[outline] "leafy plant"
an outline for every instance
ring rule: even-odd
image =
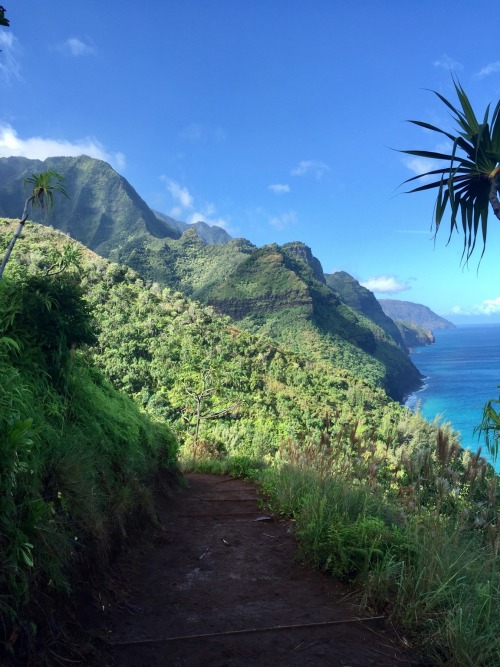
[[[4,271],[13,249],[16,242],[21,235],[28,217],[30,209],[39,207],[42,211],[53,208],[54,204],[54,193],[58,192],[67,197],[68,196],[62,184],[63,177],[53,170],[49,170],[33,175],[25,179],[24,183],[32,186],[32,190],[30,196],[26,199],[22,216],[19,222],[18,227],[10,242],[1,264],[0,265],[0,280],[2,279]]]
[[[500,202],[497,195],[500,191],[500,101],[496,106],[490,119],[490,107],[489,104],[481,120],[478,119],[465,92],[460,84],[454,80],[454,86],[458,97],[460,108],[456,107],[438,92],[433,91],[448,108],[458,126],[456,135],[428,123],[414,120],[408,122],[443,135],[452,143],[451,151],[446,153],[418,150],[405,150],[401,152],[424,158],[448,162],[447,166],[407,179],[405,184],[425,176],[437,178],[431,182],[412,189],[410,193],[437,189],[437,196],[434,214],[436,233],[438,232],[445,212],[450,210],[450,237],[454,230],[458,230],[457,219],[460,219],[464,237],[463,257],[468,261],[475,248],[477,235],[480,227],[483,241],[483,254],[486,242],[489,205],[495,216],[500,219]]]

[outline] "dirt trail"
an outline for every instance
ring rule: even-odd
[[[107,595],[93,633],[106,639],[107,646],[92,664],[96,666],[144,667],[277,666],[324,666],[353,667],[407,665],[416,664],[398,645],[380,619],[359,620],[359,610],[345,599],[347,590],[337,582],[295,562],[296,545],[288,523],[267,517],[259,505],[256,487],[242,480],[191,473],[187,478],[189,487],[171,499],[162,501],[159,512],[164,531],[150,545],[141,547],[122,558],[118,566],[116,596]]]

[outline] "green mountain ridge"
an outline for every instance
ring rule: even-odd
[[[357,312],[371,320],[381,328],[405,351],[407,351],[407,347],[400,331],[393,320],[385,314],[380,304],[375,297],[373,293],[363,286],[356,280],[346,272],[340,271],[333,274],[329,274],[325,276],[327,284],[340,295],[343,301]]]
[[[245,239],[232,239],[225,243],[206,244],[200,237],[199,230],[192,226],[180,235],[169,216],[157,217],[129,184],[105,162],[83,156],[78,158],[52,158],[44,163],[20,158],[0,158],[0,214],[16,218],[25,195],[21,182],[28,174],[47,168],[48,164],[65,178],[65,187],[71,199],[59,198],[55,210],[48,219],[41,221],[64,231],[102,256],[135,269],[146,279],[179,291],[189,297],[212,305],[215,309],[236,319],[242,328],[269,336],[299,352],[305,352],[315,359],[322,359],[358,374],[376,386],[382,387],[397,401],[419,386],[421,377],[397,339],[399,333],[381,329],[377,321],[356,312],[328,287],[320,264],[308,247],[298,241],[281,247],[274,245],[259,249]]]

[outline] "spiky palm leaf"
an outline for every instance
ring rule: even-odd
[[[461,221],[464,238],[463,260],[468,261],[475,248],[477,236],[480,227],[483,241],[483,253],[486,245],[488,213],[490,204],[496,217],[500,219],[500,204],[497,194],[500,190],[500,101],[496,106],[489,124],[490,104],[486,110],[482,122],[478,121],[467,96],[459,83],[454,80],[455,89],[462,109],[456,108],[438,92],[432,90],[444,104],[451,110],[453,117],[458,126],[458,132],[456,136],[428,123],[414,120],[408,121],[416,125],[446,136],[452,143],[451,154],[416,150],[405,150],[400,152],[420,157],[448,162],[447,166],[408,179],[403,183],[408,183],[423,177],[437,177],[431,182],[412,189],[410,193],[434,189],[438,190],[434,213],[435,233],[439,230],[445,211],[450,210],[450,237],[454,230],[458,230],[457,219]]]
[[[23,229],[28,217],[29,208],[40,207],[43,211],[47,208],[53,208],[54,202],[54,193],[58,192],[67,197],[68,196],[62,184],[64,178],[53,170],[49,169],[47,171],[32,175],[24,180],[24,185],[28,184],[32,186],[31,195],[26,199],[22,216],[17,229],[10,242],[6,252],[0,265],[0,280],[1,280],[7,263],[17,240],[21,235]]]
[[[63,176],[50,169],[47,171],[32,175],[24,180],[24,185],[28,184],[32,186],[32,192],[26,203],[26,206],[39,207],[43,210],[47,208],[53,208],[54,204],[53,196],[54,192],[58,192],[67,197],[68,196],[62,184],[64,180]]]

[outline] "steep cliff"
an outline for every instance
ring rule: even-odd
[[[381,299],[379,302],[385,314],[394,320],[400,320],[404,322],[410,322],[423,328],[429,331],[440,329],[456,328],[453,323],[438,315],[426,306],[410,302],[390,299]]]
[[[380,304],[372,292],[363,286],[345,271],[340,271],[333,274],[328,274],[325,276],[327,285],[337,292],[343,301],[357,312],[363,315],[376,324],[390,336],[402,350],[407,351],[407,346],[400,330],[392,319],[385,314]]]

